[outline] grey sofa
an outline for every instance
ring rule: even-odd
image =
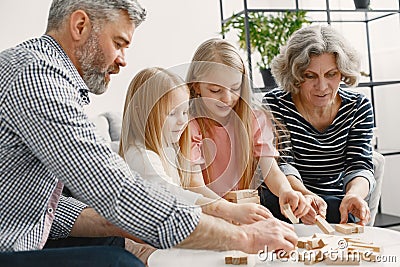
[[[89,118],[96,126],[96,132],[104,138],[109,144],[111,148],[114,152],[118,153],[120,136],[121,135],[122,117],[122,113],[114,112],[106,112],[100,114],[97,116]]]

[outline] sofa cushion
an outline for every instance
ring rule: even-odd
[[[109,131],[109,124],[108,120],[105,116],[101,115],[100,115],[98,116],[97,116],[89,118],[89,119],[95,126],[95,130],[97,134],[98,134],[105,139],[106,142],[111,142],[111,139]]]
[[[122,121],[122,114],[117,112],[106,112],[98,115],[94,117],[89,118],[90,121],[94,123],[96,132],[103,137],[110,147],[114,152],[118,153],[119,147],[119,142],[121,133]]]
[[[109,128],[109,134],[112,142],[113,141],[120,141],[122,122],[122,114],[118,112],[106,112],[100,115],[103,116],[108,120]]]

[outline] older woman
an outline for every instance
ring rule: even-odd
[[[371,143],[373,123],[373,115],[370,101],[363,95],[339,88],[341,81],[350,87],[358,84],[360,60],[356,52],[339,33],[330,26],[317,25],[301,29],[294,33],[286,45],[272,63],[272,72],[280,87],[265,94],[264,102],[268,104],[277,120],[283,124],[288,133],[280,140],[281,152],[280,166],[286,175],[294,189],[302,192],[312,204],[316,212],[322,214],[331,223],[341,223],[355,221],[357,216],[362,224],[366,224],[370,218],[370,211],[365,199],[374,187],[375,181],[373,174],[372,151]],[[262,189],[262,202],[279,218],[279,210],[276,209],[276,202],[266,189]],[[310,213],[301,220],[306,223],[314,223],[316,214]]]

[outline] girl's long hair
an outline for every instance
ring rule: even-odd
[[[258,163],[258,159],[254,158],[253,153],[254,142],[253,137],[253,118],[254,114],[252,110],[251,99],[252,101],[252,92],[248,78],[248,72],[242,59],[233,45],[225,40],[215,38],[206,41],[201,44],[193,56],[191,64],[189,68],[186,80],[188,83],[191,95],[191,115],[195,117],[200,127],[200,131],[204,139],[213,135],[212,129],[215,123],[210,117],[201,99],[196,100],[195,88],[199,85],[199,82],[208,82],[203,78],[222,66],[233,69],[242,73],[241,94],[239,100],[233,109],[235,113],[234,117],[239,118],[233,120],[235,132],[235,138],[240,141],[232,145],[239,146],[238,151],[241,151],[238,167],[242,174],[240,178],[239,189],[249,188]],[[212,171],[209,166],[212,159],[210,148],[204,142],[202,147],[207,167],[205,168],[206,175],[205,179],[207,184],[211,182]]]
[[[189,90],[184,82],[176,75],[162,68],[155,67],[142,70],[134,77],[129,86],[126,96],[123,115],[123,119],[120,144],[119,149],[119,155],[124,158],[126,151],[132,146],[143,147],[154,152],[159,155],[164,166],[166,173],[170,176],[168,164],[170,164],[163,148],[163,138],[165,138],[162,131],[165,120],[171,109],[171,93],[175,90],[185,90],[189,94]],[[179,141],[179,147],[174,147],[178,152],[178,163],[177,167],[180,178],[181,186],[185,187],[189,187],[190,181],[190,145],[190,133],[187,126]]]

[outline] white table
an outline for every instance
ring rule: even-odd
[[[224,261],[225,256],[230,256],[241,253],[233,251],[227,251],[221,252],[201,250],[179,249],[175,249],[159,250],[155,251],[150,257],[148,261],[149,267],[179,267],[183,266],[194,267],[213,267],[246,266],[244,265],[226,265]],[[400,266],[400,232],[382,228],[370,227],[365,227],[365,232],[360,234],[352,234],[351,237],[358,237],[366,241],[372,241],[374,244],[383,247],[382,260],[390,261],[392,262],[385,262],[381,261],[376,263],[361,261],[360,266]],[[275,259],[271,261],[272,253],[270,253],[267,260],[261,261],[258,255],[248,255],[248,262],[247,266],[305,266],[303,262],[292,262],[294,261],[285,262]],[[310,236],[316,233],[322,233],[316,225],[308,226],[300,224],[295,226],[295,230],[299,237],[306,236]],[[323,261],[313,266],[321,266],[326,265]],[[335,232],[335,235],[342,235],[342,234]]]

